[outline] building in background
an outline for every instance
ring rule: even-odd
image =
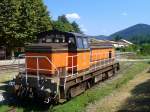
[[[115,47],[116,48],[121,48],[126,47],[134,44],[124,39],[122,39],[118,41],[102,40],[101,40],[93,38],[89,38],[89,43],[92,44],[96,44],[107,45],[111,45]]]
[[[23,54],[25,50],[24,47],[15,47],[13,51],[13,55],[12,55],[10,50],[9,50],[5,47],[4,46],[0,46],[0,60],[11,59],[13,59],[17,57],[21,54]]]
[[[120,40],[116,42],[117,41],[114,41],[112,42],[115,48],[119,48],[126,47],[134,44],[124,39],[120,39]]]

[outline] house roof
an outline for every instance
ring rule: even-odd
[[[131,45],[134,44],[124,39],[122,39],[118,42],[123,42]]]

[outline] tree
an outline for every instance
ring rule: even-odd
[[[64,23],[70,23],[68,19],[67,19],[65,15],[60,16],[58,17],[58,21],[60,21]]]
[[[64,23],[60,21],[53,21],[53,29],[56,30],[62,31],[65,32],[74,32],[73,26],[72,25],[68,23]]]
[[[24,43],[28,42],[32,42],[36,37],[36,34],[39,32],[50,30],[52,29],[52,26],[51,19],[45,6],[44,5],[42,0],[1,0],[0,7],[0,39],[2,40],[0,43],[0,45],[5,45],[8,49],[13,50],[14,47],[19,46],[24,46]]]
[[[61,15],[63,16],[59,16],[57,21],[53,21],[53,29],[61,31],[70,32],[74,32],[74,29],[72,25],[66,17],[65,15]]]
[[[71,23],[69,21],[66,17],[65,15],[61,15],[63,16],[59,16],[57,21],[53,21],[53,29],[61,31],[71,32],[82,33],[83,33],[80,29],[78,24],[74,21]]]
[[[50,30],[52,29],[52,24],[51,19],[47,10],[45,6],[44,5],[42,0],[20,0],[23,2],[21,2],[19,10],[21,14],[20,13],[19,21],[19,25],[22,25],[20,26],[22,33],[23,31],[23,37],[24,37],[26,42],[31,42],[35,37],[36,39],[36,34],[39,32]]]
[[[54,30],[65,31],[64,26],[63,24],[65,24],[60,21],[53,21],[53,28]]]
[[[74,21],[73,20],[72,25],[73,27],[75,32],[78,33],[83,33],[80,29],[78,24]]]
[[[18,15],[19,15],[18,11],[18,7],[19,5],[16,0],[2,0],[0,4],[0,40],[3,40],[0,43],[1,46],[7,46],[8,49],[12,49],[12,45],[13,47],[14,43],[18,43],[18,40],[17,42],[19,35],[18,37],[17,30],[19,29],[18,25],[19,26],[17,22]]]
[[[16,17],[16,6],[14,2],[15,2],[14,0],[8,1],[10,0],[2,0],[0,4],[0,38],[2,41],[1,40],[1,45],[5,45],[6,44],[6,40],[10,38],[11,34],[13,34],[12,30],[15,25],[16,28],[17,24],[17,23],[15,19]]]

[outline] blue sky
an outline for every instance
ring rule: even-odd
[[[57,17],[63,14],[66,14],[69,20],[71,21],[75,20],[80,26],[81,28],[86,34],[91,35],[108,35],[125,28],[135,24],[141,23],[150,24],[150,0],[44,0],[45,5],[47,5],[49,12],[53,19],[57,19]]]

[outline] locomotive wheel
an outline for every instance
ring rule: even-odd
[[[86,89],[85,87],[86,90],[91,88],[93,84],[94,85],[95,84],[91,81],[93,80],[88,80],[86,83]]]
[[[105,79],[108,79],[109,77],[108,72],[106,72],[105,75]]]
[[[58,96],[54,99],[53,100],[54,105],[60,104],[59,103],[59,97]]]
[[[72,98],[71,93],[71,89],[68,89],[66,96],[67,97],[67,101],[68,101]]]
[[[91,87],[91,86],[90,82],[87,82],[87,86],[86,89],[92,88]]]

